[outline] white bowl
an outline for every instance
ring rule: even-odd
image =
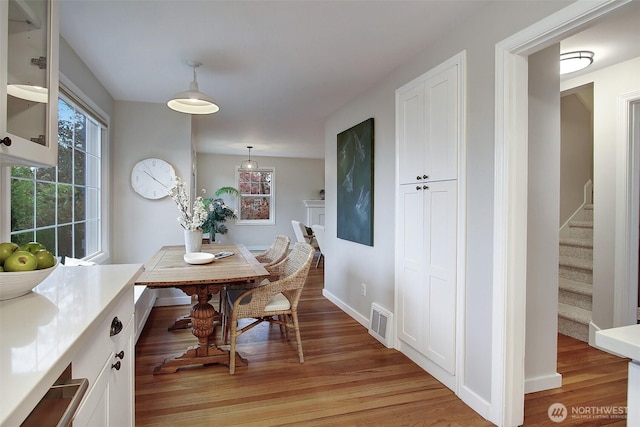
[[[190,252],[192,253],[187,253],[183,256],[184,261],[190,264],[206,264],[211,262],[215,259],[215,255],[209,253],[201,252]]]
[[[50,268],[23,272],[0,272],[0,300],[6,300],[19,297],[28,294],[32,289],[38,285],[56,269],[59,264],[56,259],[56,264]]]

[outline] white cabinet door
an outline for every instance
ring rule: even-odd
[[[426,118],[425,122],[426,130],[426,136],[424,156],[424,173],[428,180],[449,180],[457,178],[458,137],[458,65],[455,64],[428,79],[425,83],[425,90]]]
[[[426,338],[427,348],[423,354],[453,375],[455,371],[456,311],[456,267],[457,181],[441,181],[428,183],[428,189],[423,190],[424,206],[424,266],[422,283],[425,288],[426,298],[424,302],[425,320],[423,327]]]
[[[0,1],[0,165],[55,166],[57,162],[58,138],[57,102],[58,98],[58,16],[59,2],[45,0],[23,1]]]
[[[114,349],[108,356],[94,384],[90,384],[89,390],[75,416],[73,422],[74,427],[108,427],[112,426],[125,427],[134,427],[134,366],[135,360],[134,347],[133,320],[121,331],[121,337]],[[121,357],[120,351],[124,352]]]
[[[452,374],[455,374],[456,310],[456,266],[457,184],[455,180],[427,183],[402,185],[400,189],[400,221],[404,224],[400,236],[398,280],[398,338]]]
[[[449,180],[457,178],[457,169],[460,121],[459,82],[459,63],[453,63],[422,76],[396,91],[396,139],[398,162],[398,175],[400,184],[438,180]]]
[[[400,235],[397,259],[399,264],[397,269],[398,279],[397,301],[398,321],[397,330],[399,338],[421,353],[426,353],[427,348],[426,337],[424,333],[426,320],[424,306],[427,299],[427,289],[424,283],[424,232],[423,228],[424,220],[424,196],[421,184],[407,184],[400,187],[399,203],[400,207],[400,216],[397,220],[404,225],[399,231]]]
[[[396,122],[398,166],[399,182],[403,184],[421,181],[423,176],[426,172],[424,168],[424,159],[426,136],[426,127],[425,82],[421,81],[412,85],[406,86],[396,92]]]
[[[135,393],[134,386],[135,382],[134,377],[135,370],[134,323],[133,319],[123,331],[123,335],[116,347],[114,356],[110,361],[112,365],[120,362],[120,369],[113,368],[110,373],[108,410],[109,412],[109,426],[133,427],[135,418],[134,399]]]

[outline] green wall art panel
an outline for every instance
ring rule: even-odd
[[[337,237],[373,247],[373,205],[374,183],[374,118],[369,119],[342,132],[337,135],[337,160],[338,164],[337,179]]]

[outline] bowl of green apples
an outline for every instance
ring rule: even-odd
[[[19,297],[28,294],[34,288],[47,278],[58,267],[58,261],[54,255],[47,250],[45,246],[37,242],[30,242],[22,246],[19,246],[12,242],[2,242],[0,245],[0,300],[6,300]]]

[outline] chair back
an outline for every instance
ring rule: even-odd
[[[238,318],[262,316],[266,305],[276,294],[281,293],[289,300],[292,309],[296,310],[300,296],[308,275],[315,252],[315,248],[307,243],[296,242],[293,249],[285,259],[273,267],[281,271],[279,279],[253,289],[246,291],[236,298],[234,305],[234,310]]]
[[[256,259],[260,262],[265,264],[265,268],[268,268],[276,264],[285,259],[288,253],[291,240],[289,236],[285,235],[277,235],[273,243],[266,251],[261,254],[256,255]]]
[[[279,280],[285,279],[295,275],[300,276],[304,275],[303,284],[306,278],[311,262],[315,254],[315,249],[307,243],[296,242],[293,249],[286,258],[277,265],[278,269],[281,273]]]
[[[306,227],[301,222],[296,220],[292,220],[291,222],[296,238],[298,242],[307,243],[308,243],[308,239],[304,237],[307,236]]]
[[[310,228],[312,228],[316,241],[318,245],[318,250],[319,248],[320,252],[324,253],[325,239],[325,227],[322,225],[315,224]]]
[[[291,220],[292,224],[296,238],[298,242],[305,242],[309,244],[316,249],[318,249],[318,244],[312,232],[309,231],[306,225],[296,220]]]

